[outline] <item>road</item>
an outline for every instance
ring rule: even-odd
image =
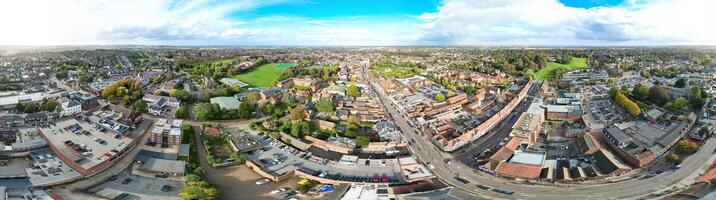
[[[481,197],[498,198],[545,199],[631,199],[644,198],[650,194],[674,187],[680,187],[691,183],[698,173],[704,172],[714,159],[713,151],[716,146],[716,140],[709,140],[699,151],[682,162],[682,168],[672,172],[665,173],[646,179],[632,179],[610,184],[590,185],[550,186],[514,183],[508,180],[481,173],[475,173],[471,167],[461,162],[454,162],[447,164],[442,161],[451,155],[442,152],[424,137],[422,137],[409,125],[408,118],[401,114],[382,91],[369,79],[370,84],[374,87],[386,109],[392,116],[397,126],[403,131],[404,137],[417,143],[409,146],[413,153],[422,161],[434,165],[433,173],[446,183],[453,186],[457,189],[461,189]],[[498,188],[515,192],[512,196],[506,195],[476,188],[476,183],[494,188]],[[454,179],[455,175],[472,182],[465,184]]]

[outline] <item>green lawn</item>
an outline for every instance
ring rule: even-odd
[[[271,63],[269,64],[265,64],[255,68],[251,71],[233,76],[235,78],[252,86],[257,87],[269,87],[274,85],[274,81],[278,79],[281,74],[287,69],[291,67],[296,64],[288,63]]]
[[[375,72],[376,73],[381,74],[388,77],[400,77],[411,74],[411,70],[405,67],[400,67],[396,65],[388,63],[380,63],[371,67],[371,71]]]
[[[527,72],[533,79],[538,80],[550,80],[558,78],[562,73],[579,69],[589,68],[586,58],[579,58],[573,57],[570,62],[571,63],[566,64],[562,64],[554,62],[548,62],[547,67],[543,68],[536,72],[530,71]]]

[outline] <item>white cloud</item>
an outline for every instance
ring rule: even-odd
[[[716,38],[711,36],[716,30],[715,26],[709,26],[716,17],[716,13],[709,10],[716,6],[716,1],[708,0],[682,0],[630,1],[618,7],[598,7],[589,9],[568,7],[554,0],[445,0],[436,13],[426,13],[418,17],[425,22],[420,26],[423,31],[420,42],[438,44],[471,45],[489,44],[540,45],[657,45],[682,44],[716,44]]]

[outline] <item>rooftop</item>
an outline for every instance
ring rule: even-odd
[[[133,140],[126,137],[115,138],[115,134],[108,132],[100,132],[95,129],[87,122],[74,119],[66,119],[61,121],[57,121],[55,126],[51,125],[47,127],[41,127],[40,130],[43,136],[47,139],[49,144],[53,146],[61,152],[65,156],[73,160],[83,168],[88,169],[97,165],[107,160],[117,154],[112,151],[123,151]],[[74,133],[70,130],[64,129],[71,126],[78,127]],[[74,145],[70,145],[67,141],[71,141]],[[105,141],[103,144],[98,141]]]
[[[234,109],[238,109],[241,103],[236,98],[232,97],[213,97],[215,98],[211,98],[210,101],[213,104],[218,104],[220,108],[225,109],[231,110]]]

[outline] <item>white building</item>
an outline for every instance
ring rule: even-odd
[[[60,115],[63,116],[68,116],[80,113],[82,111],[81,104],[78,102],[65,97],[64,98],[60,98],[60,102],[59,100],[61,110]]]

